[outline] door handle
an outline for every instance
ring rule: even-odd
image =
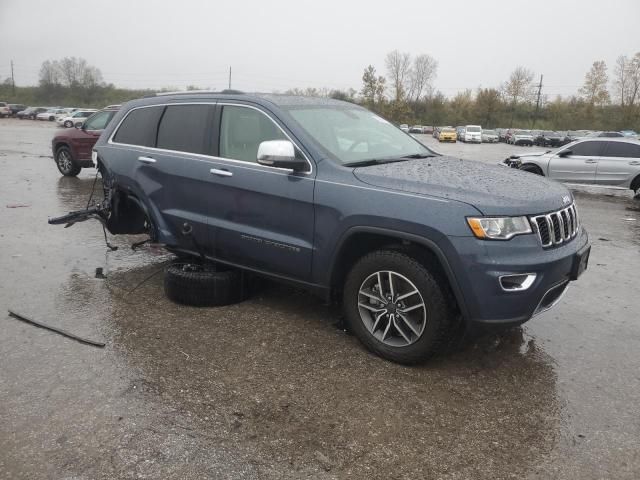
[[[153,157],[139,156],[138,159],[138,161],[149,164],[153,164],[156,163],[156,159],[152,158]]]
[[[211,170],[210,168],[210,173],[216,175],[225,177],[229,177],[233,176],[233,173],[227,170],[221,169],[212,168]]]
[[[640,165],[640,161],[632,161],[628,163],[630,164],[628,165],[634,166],[638,166]]]
[[[594,164],[599,162],[596,160],[588,159],[590,160],[585,160],[585,163],[590,164]]]

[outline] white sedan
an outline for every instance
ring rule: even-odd
[[[499,139],[497,132],[493,130],[482,130],[481,139],[483,144],[484,143],[498,143]]]
[[[75,127],[77,128],[83,125],[85,120],[90,116],[98,110],[92,109],[85,109],[83,110],[76,110],[73,114],[65,116],[59,116],[56,120],[57,124],[66,128]]]
[[[47,111],[37,114],[36,119],[39,120],[44,120],[53,121],[56,119],[56,115],[62,114],[66,113],[66,110],[53,108],[54,109],[48,109]]]

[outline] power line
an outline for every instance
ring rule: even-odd
[[[532,128],[535,128],[535,124],[538,116],[540,105],[542,86],[543,75],[541,74],[540,78],[540,82],[539,82],[537,95],[536,106],[535,112],[533,120]]]
[[[16,96],[15,95],[15,87],[14,68],[14,64],[12,59],[11,61],[11,71],[12,89],[12,95]]]

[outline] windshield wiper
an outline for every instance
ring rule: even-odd
[[[431,154],[415,153],[417,154],[412,154],[401,157],[401,158],[408,159],[420,159],[432,157],[436,156]]]
[[[369,159],[360,161],[351,162],[343,164],[344,166],[349,167],[357,167],[377,165],[388,163],[391,163],[407,161],[408,159],[414,157],[398,157],[394,158]]]

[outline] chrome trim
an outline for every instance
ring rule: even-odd
[[[544,248],[560,245],[573,239],[578,234],[579,228],[579,222],[577,209],[574,203],[567,207],[547,214],[533,216],[529,217],[533,229]],[[546,227],[549,237],[548,241],[544,241],[540,227],[542,221]]]
[[[555,306],[561,301],[569,287],[570,281],[566,281],[550,288],[546,291],[537,305],[532,316],[532,318],[536,316],[549,310]],[[539,310],[540,306],[547,295],[552,291],[556,289],[563,287],[564,289],[560,295],[551,304],[544,308]]]
[[[524,291],[530,288],[536,279],[538,274],[534,273],[518,273],[516,274],[511,274],[503,275],[499,276],[499,283],[502,290],[506,292],[513,292]],[[519,287],[511,288],[505,288],[502,282],[503,278],[518,277],[522,276],[526,276],[525,280],[523,281]]]
[[[212,168],[211,170],[210,168],[210,173],[216,175],[220,176],[229,177],[233,176],[233,173],[227,170]]]
[[[309,172],[296,172],[302,175],[312,176],[313,172],[313,163],[309,158],[304,151],[274,119],[270,114],[261,109],[254,106],[240,103],[236,103],[212,101],[191,101],[187,102],[156,103],[148,105],[144,105],[132,108],[125,113],[113,130],[106,143],[113,146],[121,146],[167,153],[177,153],[190,156],[196,156],[201,158],[242,164],[256,166],[266,169],[275,170],[291,173],[294,170],[262,165],[256,162],[251,162],[203,154],[199,154],[188,152],[163,149],[155,147],[151,147],[114,142],[113,138],[128,115],[135,110],[146,108],[179,105],[210,105],[233,106],[249,108],[256,110],[269,118],[276,126],[300,151],[310,168]]]

